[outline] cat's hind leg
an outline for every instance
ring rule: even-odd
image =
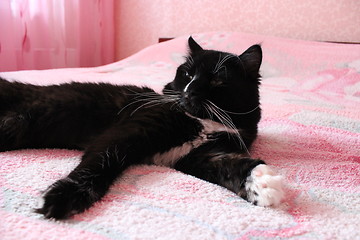
[[[8,112],[0,114],[0,152],[3,151],[13,150],[18,149],[24,146],[24,137],[29,125],[28,117],[27,115],[19,114],[15,112]]]
[[[34,92],[35,87],[31,85],[27,85],[16,82],[10,82],[1,78],[0,79],[0,151],[14,150],[19,148],[26,147],[24,144],[24,136],[28,129],[31,116],[30,115],[24,106],[31,102]],[[24,96],[27,95],[26,99]]]

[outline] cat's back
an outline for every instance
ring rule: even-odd
[[[122,120],[124,115],[120,114],[121,110],[131,103],[138,94],[152,90],[133,86],[120,86],[103,83],[67,83],[58,85],[40,86],[16,82],[10,82],[0,78],[0,135],[2,135],[0,142],[9,142],[3,150],[32,147],[36,148],[49,147],[71,148],[82,146],[93,137],[112,126],[114,123]]]
[[[104,108],[119,107],[129,101],[138,93],[153,91],[150,89],[127,85],[114,85],[106,83],[84,83],[74,82],[57,85],[40,86],[36,85],[18,82],[11,82],[0,78],[0,101],[2,108],[11,107],[46,107],[67,106],[68,108],[77,107],[92,108],[96,106]]]

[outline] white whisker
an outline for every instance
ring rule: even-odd
[[[213,72],[214,73],[218,72],[216,70],[218,69],[220,61],[221,61],[221,53],[219,53],[219,58],[217,64],[216,64],[214,69]]]
[[[132,116],[135,112],[144,107],[151,107],[159,105],[163,104],[162,103],[157,101],[150,101],[148,102],[147,102],[143,104],[138,107],[133,111],[131,112],[130,116]]]
[[[126,105],[117,113],[118,115],[122,112],[127,108],[135,104],[142,103],[140,102],[145,102],[135,109],[130,115],[132,115],[141,108],[147,106],[145,107],[149,107],[163,104],[167,103],[176,102],[180,100],[180,95],[177,91],[172,91],[174,93],[173,94],[169,94],[161,95],[155,92],[136,92],[132,91],[135,93],[127,95],[134,95],[131,102]],[[171,90],[167,92],[171,92]]]
[[[249,114],[253,112],[260,107],[260,104],[258,105],[254,108],[253,109],[246,112],[235,112],[229,111],[222,109],[210,101],[207,101],[211,103],[210,104],[221,111],[223,111],[223,112],[232,114],[237,115],[244,115]]]
[[[236,115],[245,115],[253,112],[261,106],[259,105],[257,106],[253,109],[247,112],[244,112],[240,113],[234,112],[223,110],[224,111],[227,113],[233,114]]]
[[[224,63],[228,60],[235,57],[236,58],[238,58],[238,56],[229,54],[225,56],[221,61],[217,63],[213,71],[213,73],[217,73],[223,66]],[[219,60],[221,55],[220,53]]]
[[[124,110],[130,106],[139,102],[141,102],[145,100],[141,99],[139,100],[138,100],[131,102],[130,103],[126,105],[122,108],[120,110],[117,114],[118,115]]]
[[[219,120],[224,126],[234,130],[235,135],[238,140],[241,147],[243,147],[243,148],[250,157],[250,154],[239,132],[239,131],[235,125],[232,121],[230,116],[223,110],[212,102],[208,100],[207,99],[207,103],[205,105]]]

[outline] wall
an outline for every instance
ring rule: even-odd
[[[6,71],[40,69],[71,67],[86,67],[102,65],[114,61],[114,15],[113,0],[0,0],[0,71]]]
[[[156,43],[159,37],[174,37],[197,32],[210,31],[239,31],[285,37],[310,40],[347,42],[351,41],[360,42],[360,0],[233,0],[115,0],[115,26],[116,58],[121,59],[134,53],[149,45]]]

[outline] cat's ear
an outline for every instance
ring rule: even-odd
[[[260,45],[253,45],[238,57],[243,61],[244,66],[245,64],[246,72],[252,74],[250,75],[256,76],[259,74],[259,70],[262,62],[262,50]]]
[[[188,40],[188,44],[190,51],[190,53],[194,54],[195,53],[202,51],[203,51],[203,48],[190,36]]]

